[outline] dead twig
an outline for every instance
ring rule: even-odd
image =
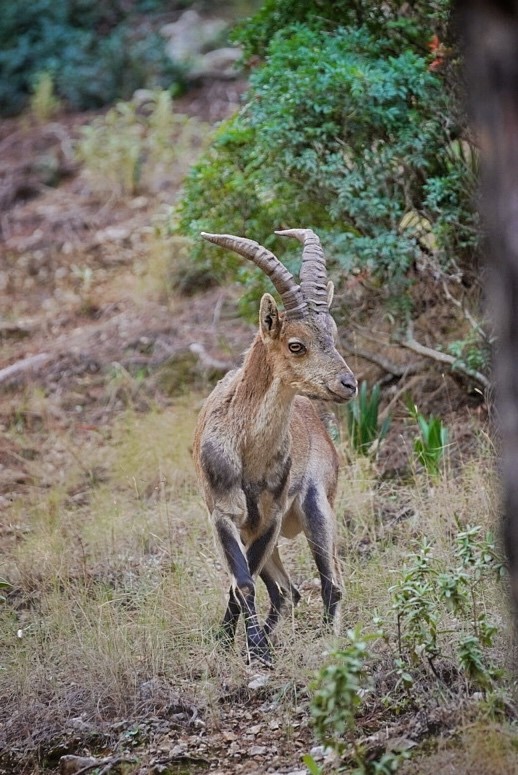
[[[465,318],[468,322],[473,330],[482,338],[486,341],[487,336],[482,327],[475,319],[463,303],[463,302],[455,298],[448,288],[446,280],[444,278],[442,281],[443,290],[447,299],[455,306],[460,309]]]

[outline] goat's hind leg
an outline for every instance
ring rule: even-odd
[[[221,625],[218,637],[224,644],[229,646],[233,643],[241,611],[241,606],[234,592],[234,588],[231,586],[229,590],[227,607]]]
[[[300,599],[300,594],[296,588],[291,582],[288,575],[283,566],[277,546],[275,547],[271,555],[264,565],[260,575],[267,588],[271,603],[270,610],[264,628],[267,635],[271,634],[275,628],[281,616],[290,603],[296,606]]]

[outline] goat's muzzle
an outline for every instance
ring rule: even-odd
[[[345,402],[355,397],[357,393],[357,381],[354,375],[351,371],[344,371],[344,372],[328,383],[327,388],[332,395],[332,399],[338,402]]]

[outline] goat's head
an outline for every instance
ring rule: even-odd
[[[314,398],[339,402],[347,401],[355,395],[357,390],[356,379],[335,346],[336,325],[329,311],[333,296],[333,284],[327,281],[325,258],[318,236],[310,229],[293,229],[275,232],[280,235],[294,237],[303,243],[302,267],[300,273],[300,286],[274,254],[253,240],[229,235],[201,233],[204,238],[216,244],[229,249],[251,260],[270,277],[284,304],[284,312],[279,310],[273,297],[266,292],[261,299],[259,320],[261,338],[270,356],[269,360],[277,378],[296,393]]]

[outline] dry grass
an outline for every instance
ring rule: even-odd
[[[76,151],[77,160],[82,164],[82,173],[92,190],[100,195],[118,198],[145,193],[158,194],[167,182],[169,186],[172,180],[181,181],[187,170],[206,142],[207,126],[195,119],[176,113],[170,94],[166,89],[150,92],[147,102],[142,105],[135,101],[119,102],[105,114],[94,119],[82,128]]]
[[[400,775],[435,775],[438,771],[446,775],[458,775],[463,772],[472,775],[487,775],[492,772],[501,775],[516,775],[518,771],[518,739],[511,725],[499,725],[486,721],[478,721],[474,723],[467,723],[454,740],[448,739],[440,741],[436,746],[436,750],[432,750],[405,765]]]
[[[0,560],[0,574],[14,585],[7,604],[0,610],[0,648],[3,672],[0,693],[4,734],[34,744],[34,729],[47,736],[77,717],[100,723],[119,718],[141,718],[154,713],[175,694],[202,708],[206,723],[218,727],[224,710],[220,699],[243,691],[251,675],[243,660],[244,632],[239,631],[236,649],[224,655],[213,637],[224,608],[225,579],[193,473],[190,445],[200,397],[194,394],[178,400],[173,407],[140,413],[128,408],[110,427],[86,437],[56,430],[47,440],[48,456],[34,462],[34,481],[45,478],[46,487],[35,485],[25,499],[16,501],[9,510],[9,520],[22,528],[21,539],[11,544]],[[370,632],[375,611],[395,630],[389,589],[420,536],[427,535],[441,556],[448,557],[457,525],[476,524],[494,528],[497,516],[495,482],[490,451],[482,438],[479,454],[455,474],[448,472],[433,482],[422,474],[406,484],[379,482],[374,464],[358,458],[342,471],[337,511],[345,582],[343,629],[359,624]],[[321,602],[315,568],[304,538],[282,544],[281,552],[302,596],[300,607],[283,621],[277,637],[276,666],[268,690],[289,736],[295,710],[308,703],[308,684],[329,650],[343,642],[320,634]],[[500,590],[488,584],[485,599],[503,625],[496,659],[504,665],[508,648],[505,605]],[[44,426],[52,424],[38,395],[28,401],[27,412],[37,407]],[[261,586],[258,605],[265,612],[268,602]],[[502,773],[513,772],[502,753]],[[462,742],[463,759],[473,750]]]

